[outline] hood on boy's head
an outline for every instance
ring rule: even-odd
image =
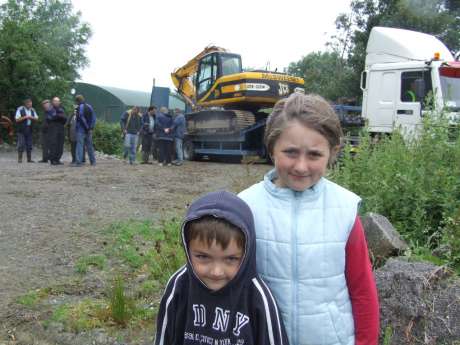
[[[188,223],[206,216],[210,216],[227,221],[238,228],[243,232],[245,239],[245,246],[244,257],[240,267],[239,271],[235,277],[227,286],[243,279],[252,279],[256,274],[256,247],[254,223],[253,215],[249,207],[244,201],[234,194],[226,191],[218,191],[209,193],[195,200],[190,206],[188,210],[182,226],[182,238],[187,257],[187,264],[192,272],[185,233]],[[195,279],[199,280],[196,276]]]

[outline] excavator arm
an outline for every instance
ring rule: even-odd
[[[171,75],[172,80],[176,88],[178,93],[183,96],[187,103],[193,107],[196,105],[195,99],[196,97],[196,92],[192,77],[198,70],[200,60],[206,55],[215,52],[227,52],[227,50],[223,48],[215,46],[208,46],[201,52],[189,61],[183,66],[175,70]]]

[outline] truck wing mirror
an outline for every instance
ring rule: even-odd
[[[425,96],[425,90],[426,88],[424,79],[416,79],[414,83],[415,83],[415,89],[416,99],[419,100],[423,100]]]

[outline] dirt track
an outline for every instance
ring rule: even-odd
[[[8,312],[8,305],[18,296],[32,289],[63,281],[73,274],[75,259],[91,250],[97,241],[96,230],[114,221],[130,219],[161,219],[173,214],[182,214],[190,201],[196,196],[208,191],[223,189],[237,191],[261,177],[270,167],[266,165],[252,165],[203,162],[188,162],[180,167],[159,167],[155,165],[140,165],[130,166],[119,160],[99,157],[96,167],[73,168],[68,165],[69,157],[64,157],[65,166],[54,167],[44,164],[17,164],[15,152],[0,152],[0,326],[4,317]]]

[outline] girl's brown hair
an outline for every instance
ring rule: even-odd
[[[273,108],[272,112],[268,118],[265,130],[264,141],[269,154],[273,155],[274,146],[280,135],[290,122],[295,120],[307,127],[318,132],[326,138],[331,149],[340,145],[343,134],[338,116],[330,105],[325,99],[318,95],[312,94],[302,94],[297,92],[292,94],[287,98],[278,101]]]

